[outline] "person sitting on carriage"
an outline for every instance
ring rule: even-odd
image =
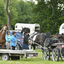
[[[22,45],[23,49],[28,49],[28,44],[31,43],[28,39],[29,35],[28,37],[29,33],[30,32],[26,31],[24,37],[23,44]]]

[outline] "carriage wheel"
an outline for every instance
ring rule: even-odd
[[[62,56],[61,59],[64,60],[64,56]]]
[[[52,55],[52,60],[55,61],[59,61],[59,50],[55,48],[54,50],[53,48]]]
[[[8,54],[2,54],[1,56],[1,60],[9,60],[10,59]]]
[[[62,48],[61,53],[61,59],[64,60],[64,48]]]
[[[43,51],[43,59],[46,60],[50,60],[50,53],[48,49],[47,49]]]

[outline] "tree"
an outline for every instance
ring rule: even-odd
[[[10,6],[11,4],[10,8],[10,12],[11,20],[10,19],[11,23],[10,21],[11,25],[11,29],[14,29],[15,28],[15,24],[19,22],[18,19],[19,15],[18,17],[18,12],[16,8],[19,4],[18,3],[16,0],[12,0]],[[19,7],[18,6],[18,8],[19,8]]]
[[[21,23],[31,23],[32,21],[33,12],[32,11],[34,5],[35,7],[35,4],[31,2],[27,1],[28,2],[25,2],[21,0],[22,1],[19,1],[17,6],[16,7],[18,14],[18,22]]]
[[[4,9],[4,5],[3,1],[0,1],[0,31],[3,26],[3,24],[6,24],[7,22],[7,18],[6,20],[7,17]]]
[[[57,3],[64,4],[64,1],[62,0],[48,0],[50,1],[47,0],[46,2],[43,0],[38,0],[38,4],[35,6],[33,10],[34,14],[33,19],[35,22],[35,23],[39,23],[40,24],[41,32],[47,32],[48,31],[52,33],[50,34],[54,34],[58,32],[59,31],[59,27],[63,22],[64,18],[63,20],[64,16],[64,10],[63,12],[64,8],[62,11],[61,9],[62,8],[57,5],[59,4]],[[57,8],[59,7],[60,9]],[[34,22],[33,21],[33,23],[34,23]]]
[[[5,4],[5,11],[7,15],[8,20],[7,24],[8,28],[9,31],[11,29],[10,20],[10,0],[4,0]]]

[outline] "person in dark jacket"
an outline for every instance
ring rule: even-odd
[[[24,36],[24,40],[22,45],[23,49],[28,49],[28,43],[32,43],[28,40],[29,35],[28,37],[29,33],[29,32],[26,31]]]

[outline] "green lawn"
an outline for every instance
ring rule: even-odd
[[[42,54],[41,50],[37,50],[35,51],[39,53],[38,57],[34,59],[34,58],[27,59],[23,58],[19,60],[15,61],[16,60],[11,61],[13,60],[8,61],[4,61],[0,60],[0,64],[64,64],[64,61],[61,60],[57,62],[53,62],[52,60],[46,61],[42,60]]]

